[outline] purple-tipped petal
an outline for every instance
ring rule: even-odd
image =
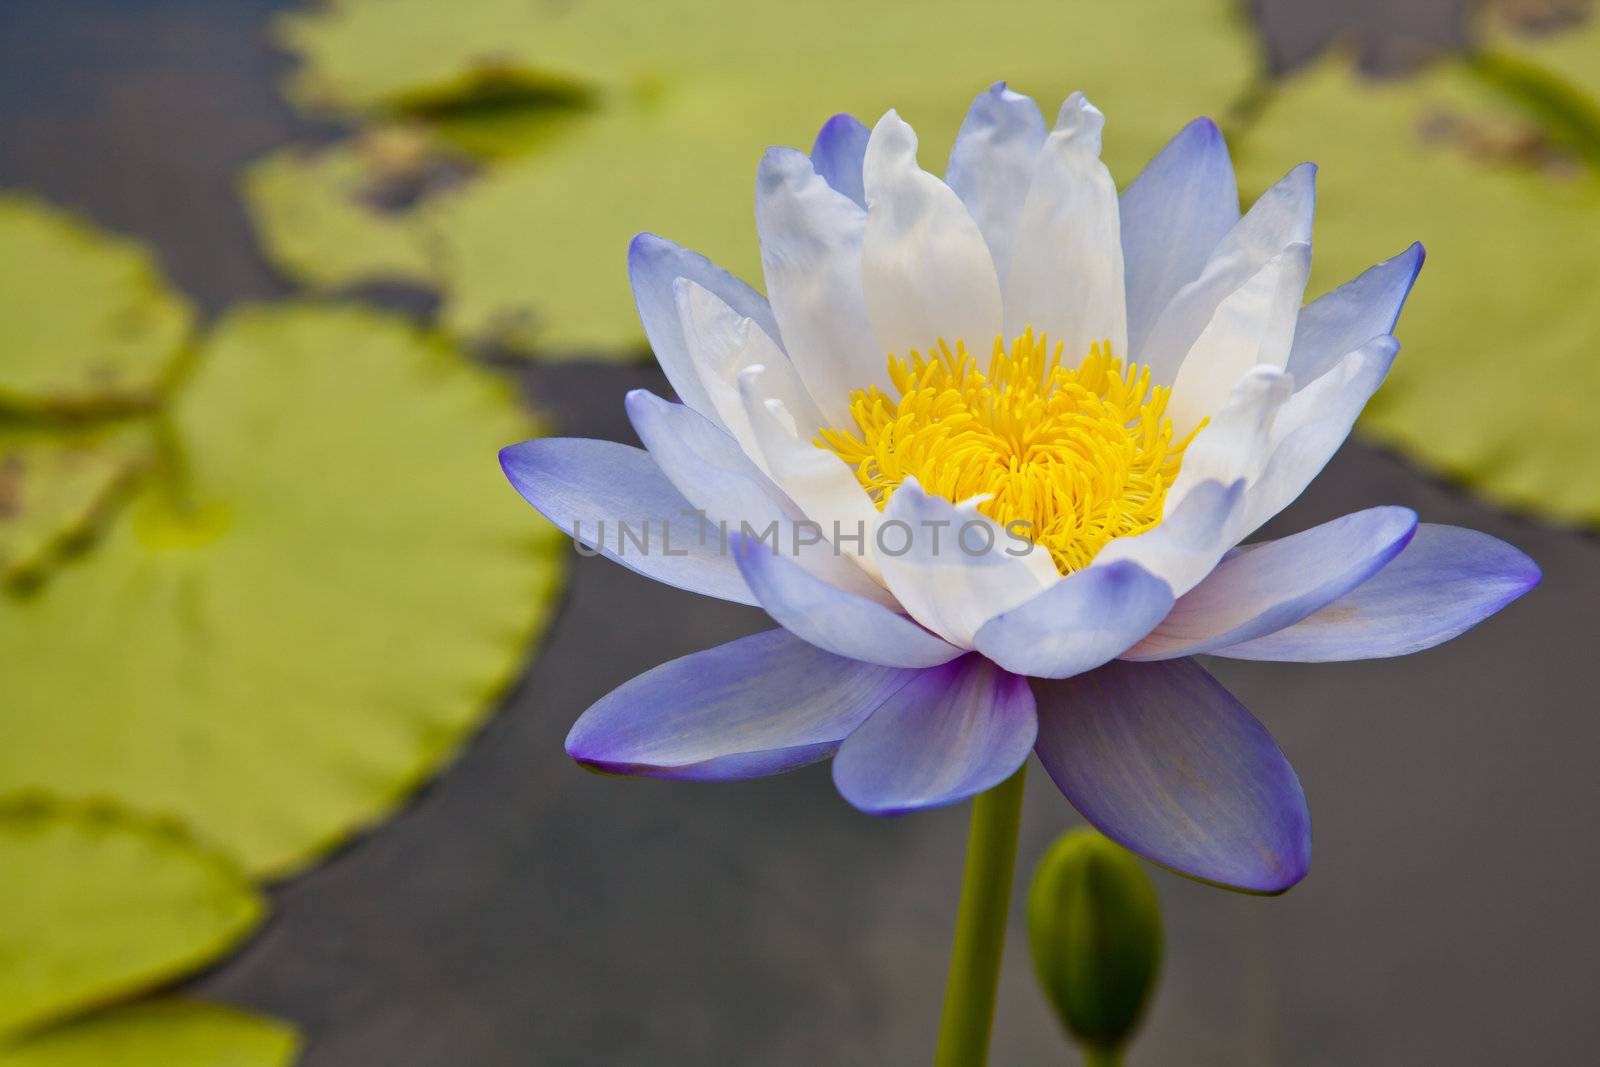
[[[1402,309],[1424,262],[1425,254],[1422,244],[1416,243],[1402,253],[1372,267],[1354,279],[1315,300],[1301,311],[1287,368],[1298,383],[1308,383],[1325,374],[1340,358],[1378,336],[1393,334]]]
[[[1213,249],[1239,218],[1239,195],[1229,153],[1220,130],[1209,118],[1198,118],[1186,126],[1155,156],[1120,196],[1121,234],[1125,265],[1130,352],[1138,353],[1156,317],[1181,287],[1199,277]]]
[[[1245,641],[1291,626],[1359,586],[1383,568],[1407,546],[1417,527],[1416,513],[1403,507],[1378,507],[1342,517],[1287,538],[1246,547],[1224,559],[1206,579],[1180,599],[1158,627],[1122,657],[1137,661],[1173,659]]]
[[[647,577],[692,592],[746,604],[756,604],[730,553],[724,550],[718,530],[703,519],[643,450],[611,441],[565,438],[540,438],[505,447],[498,456],[510,484],[537,510],[574,540]]]
[[[866,205],[862,174],[862,167],[870,130],[853,115],[843,113],[832,116],[821,128],[813,144],[810,157],[817,174],[823,177],[832,188],[846,196],[864,209]]]
[[[573,726],[566,741],[567,752],[580,763],[605,772],[688,780],[740,779],[778,773],[823,759],[892,694],[914,678],[915,674],[834,657],[780,629],[747,637],[663,664],[627,682],[590,707]]]
[[[1424,650],[1458,636],[1537,586],[1542,574],[1536,564],[1520,550],[1480,531],[1423,523],[1399,557],[1353,591],[1296,624],[1253,640],[1215,649],[1215,655],[1241,659],[1312,662],[1394,657]]]
[[[1035,102],[1026,96],[1012,91],[999,81],[975,98],[957,135],[948,163],[945,181],[963,201],[983,235],[1000,278],[1004,279],[1022,210],[1048,128]]]
[[[687,278],[720,298],[742,317],[750,319],[776,342],[780,339],[776,320],[765,297],[703,256],[650,233],[641,233],[634,238],[628,249],[628,271],[640,319],[653,352],[680,400],[715,423],[720,420],[699,375],[700,371],[687,344],[674,287],[677,278]]]
[[[940,665],[960,656],[962,652],[904,616],[868,598],[842,590],[810,572],[793,559],[775,552],[765,544],[747,539],[735,545],[740,569],[760,604],[774,620],[801,639],[837,655],[890,667],[919,668]]]
[[[1007,672],[977,655],[972,655],[921,672],[883,704],[840,748],[833,767],[835,784],[845,799],[862,811],[885,816],[952,804],[992,787],[1009,778],[1026,759],[1037,734],[1034,699],[1026,680]]]
[[[1186,875],[1227,887],[1258,893],[1281,893],[1302,879],[1310,866],[1311,821],[1300,781],[1266,729],[1207,672],[1189,659],[1147,664],[1117,662],[1068,680],[1034,682],[1039,721],[1037,752],[1048,773],[1075,808],[1103,834],[1154,862]]]
[[[1121,654],[1167,615],[1174,603],[1169,585],[1134,563],[1125,561],[1082,569],[1020,606],[991,619],[975,635],[976,649],[1014,674],[1063,679],[1096,668]]]

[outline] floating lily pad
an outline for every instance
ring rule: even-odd
[[[199,845],[174,825],[137,817],[120,809],[14,796],[0,805],[0,1040],[168,981],[217,957],[250,931],[263,916],[264,906],[233,862]],[[20,662],[8,654],[8,700],[18,680]]]
[[[285,86],[289,98],[308,111],[349,115],[437,110],[463,103],[495,104],[511,98],[539,94],[560,84],[554,76],[561,65],[544,45],[544,30],[570,5],[514,0],[480,0],[454,5],[444,14],[436,0],[329,0],[306,9],[281,15],[273,26],[278,43],[302,59]],[[570,73],[582,77],[581,58],[573,55]]]
[[[1106,156],[1124,182],[1183,124],[1202,112],[1223,118],[1257,69],[1249,35],[1228,0],[1131,0],[1118,4],[1030,0],[1008,5],[1003,14],[966,2],[860,4],[841,0],[752,8],[741,0],[696,0],[683,4],[625,5],[589,2],[523,8],[538,15],[520,58],[556,82],[593,86],[557,125],[541,119],[532,151],[526,109],[456,106],[431,115],[445,133],[485,154],[518,155],[440,206],[442,245],[438,267],[446,289],[445,325],[464,337],[495,340],[518,350],[638,356],[644,344],[621,265],[628,238],[649,229],[705,252],[749,280],[760,278],[751,207],[754,169],[769,144],[808,146],[823,119],[849,109],[870,122],[892,105],[919,128],[923,164],[937,172],[972,96],[999,77],[1036,96],[1050,113],[1071,90],[1082,88],[1109,114]],[[305,61],[294,85],[295,99],[316,97],[307,84],[343,84],[346,101],[391,101],[439,78],[429,60],[408,58],[430,46],[411,18],[430,27],[441,24],[431,4],[338,0],[317,14],[293,18],[284,37]],[[506,17],[499,3],[464,8],[476,23]],[[449,28],[450,42],[477,29]]]
[[[213,1004],[173,998],[164,998],[113,1008],[48,1029],[10,1046],[0,1047],[0,1067],[288,1067],[296,1061],[299,1042],[294,1030],[283,1023]]]
[[[280,150],[250,165],[241,179],[242,191],[268,258],[289,275],[314,288],[338,289],[356,282],[394,282],[427,286],[434,276],[427,211],[414,209],[417,201],[466,177],[462,162],[439,149],[436,141],[421,131],[403,127],[383,127],[343,143],[315,150],[297,147]]]
[[[1600,426],[1587,399],[1600,391],[1600,304],[1593,294],[1600,262],[1600,175],[1572,142],[1572,121],[1553,122],[1547,107],[1489,77],[1475,61],[1448,62],[1411,81],[1366,83],[1335,59],[1285,85],[1243,142],[1241,173],[1258,189],[1294,160],[1313,159],[1321,163],[1313,290],[1326,289],[1419,238],[1428,248],[1428,262],[1399,327],[1404,350],[1361,424],[1368,436],[1395,446],[1427,467],[1467,482],[1499,503],[1569,521],[1600,522],[1600,467],[1589,461],[1600,449]],[[1558,74],[1534,44],[1494,52],[1514,59],[1520,69]],[[1563,55],[1600,55],[1600,27],[1555,42]]]
[[[90,555],[57,573],[38,596],[0,600],[0,647],[6,648],[7,692],[0,718],[0,789],[37,786],[66,794],[112,794],[147,810],[179,816],[205,838],[228,847],[256,875],[282,875],[379,818],[454,751],[515,675],[551,611],[566,556],[559,532],[533,524],[497,469],[495,450],[532,432],[509,390],[442,343],[393,316],[352,308],[281,305],[235,312],[217,326],[174,406],[173,425],[180,456],[154,470]]]
[[[87,538],[113,509],[113,504],[147,462],[150,452],[149,432],[144,426],[119,426],[75,431],[0,423],[0,586],[21,584],[37,577],[64,549]]]
[[[0,192],[0,394],[0,409],[66,412],[144,407],[155,403],[182,350],[194,319],[188,303],[168,289],[150,255],[138,243],[101,233],[80,219],[28,196]]]

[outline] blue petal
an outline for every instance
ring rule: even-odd
[[[851,114],[840,113],[830,118],[821,128],[811,149],[811,159],[816,172],[824,178],[830,186],[864,208],[866,204],[863,180],[863,160],[871,131]]]
[[[739,779],[778,773],[825,758],[875,709],[916,675],[832,656],[779,629],[747,637],[663,664],[627,682],[590,707],[573,726],[566,741],[567,752],[580,763],[605,772],[689,780]]]
[[[703,520],[643,450],[609,441],[565,438],[543,438],[505,447],[498,456],[508,480],[532,506],[573,539],[652,579],[694,592],[744,604],[756,604],[731,555],[723,550],[718,531]]]
[[[1122,245],[1124,253],[1130,352],[1138,353],[1156,317],[1182,286],[1198,278],[1214,248],[1239,218],[1239,194],[1227,146],[1219,129],[1209,118],[1198,118],[1186,126],[1150,162],[1120,197]]]
[[[1026,760],[1037,734],[1034,699],[1025,679],[1009,674],[976,654],[921,672],[880,707],[840,748],[833,767],[835,784],[848,802],[870,814],[889,815],[952,804],[992,787],[1009,778]]]
[[[906,617],[872,600],[837,588],[790,558],[757,541],[746,539],[736,544],[736,557],[743,575],[763,608],[783,627],[813,645],[842,656],[891,667],[918,668],[940,665],[963,653]]]
[[[1035,682],[1039,720],[1037,751],[1043,765],[1072,805],[1103,834],[1154,862],[1190,877],[1251,892],[1278,893],[1300,881],[1308,871],[1311,849],[1310,820],[1303,791],[1292,768],[1265,728],[1216,681],[1191,659],[1145,664],[1117,662],[1065,681]]]
[[[991,619],[975,635],[975,648],[1011,672],[1038,677],[1064,678],[1096,668],[1121,654],[1159,623],[1174,605],[1170,586],[1132,562],[1124,561],[1082,569],[1020,606]]]
[[[1038,156],[1049,130],[1034,100],[1010,90],[1000,81],[975,98],[959,130],[950,155],[945,181],[963,201],[984,237],[1000,277],[1004,278],[1019,220],[1033,176]]]
[[[674,390],[685,403],[715,423],[719,420],[686,341],[673,284],[679,277],[687,278],[719,297],[742,317],[751,319],[777,343],[781,336],[767,299],[705,257],[652,234],[642,233],[633,238],[628,251],[628,272],[640,318],[650,345]]]
[[[1352,280],[1312,302],[1301,311],[1287,370],[1303,385],[1326,373],[1341,357],[1380,336],[1392,333],[1424,260],[1424,247],[1418,242],[1400,254],[1374,266]]]
[[[1284,539],[1248,546],[1223,560],[1207,578],[1180,599],[1159,626],[1123,657],[1133,661],[1172,659],[1246,641],[1297,623],[1365,582],[1397,556],[1410,541],[1417,527],[1416,513],[1403,507],[1378,507],[1343,517]]]
[[[1411,542],[1395,560],[1355,590],[1294,625],[1257,639],[1216,649],[1215,655],[1244,659],[1307,662],[1338,661],[1399,656],[1430,648],[1461,634],[1531,590],[1542,578],[1538,566],[1519,550],[1489,535],[1457,527],[1421,524]]]

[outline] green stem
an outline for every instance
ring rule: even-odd
[[[935,1067],[983,1067],[987,1059],[1012,886],[1026,766],[1006,781],[973,799],[965,870],[936,1055]]]
[[[1122,1067],[1123,1059],[1120,1050],[1115,1050],[1091,1047],[1084,1048],[1083,1067]]]

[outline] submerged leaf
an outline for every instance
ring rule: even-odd
[[[19,584],[36,578],[63,550],[88,537],[112,509],[112,505],[149,459],[150,448],[148,428],[138,425],[72,430],[0,423],[0,587]]]
[[[0,361],[0,409],[57,412],[138,408],[153,404],[175,365],[191,330],[193,315],[188,303],[168,289],[149,254],[135,242],[101,233],[79,219],[31,197],[0,192]]]
[[[288,1067],[296,1061],[299,1042],[294,1030],[285,1024],[223,1006],[173,997],[121,1006],[67,1022],[0,1049],[0,1067]]]
[[[176,978],[220,955],[252,929],[263,915],[264,905],[232,862],[198,845],[174,824],[154,822],[115,808],[16,796],[0,803],[0,973],[0,1040]],[[20,661],[8,660],[13,674]]]
[[[556,530],[531,524],[494,462],[498,447],[530,435],[512,394],[443,344],[392,316],[357,309],[282,305],[234,312],[214,332],[172,413],[181,459],[154,472],[90,556],[57,574],[38,596],[0,598],[0,638],[11,674],[0,718],[0,790],[32,786],[67,793],[111,793],[147,810],[178,815],[209,839],[225,844],[257,875],[283,874],[378,818],[449,755],[520,668],[530,639],[549,617],[565,555]]]
[[[1330,61],[1283,86],[1237,152],[1244,182],[1259,189],[1291,163],[1312,158],[1321,164],[1313,292],[1328,289],[1420,238],[1429,260],[1399,326],[1404,349],[1361,424],[1368,436],[1393,445],[1435,471],[1464,479],[1495,501],[1569,521],[1600,522],[1600,467],[1586,460],[1600,450],[1600,428],[1587,399],[1600,390],[1600,309],[1593,292],[1600,265],[1600,175],[1575,142],[1600,77],[1591,58],[1600,52],[1600,26],[1542,46],[1502,46],[1496,78],[1472,61],[1447,62],[1411,82],[1373,83],[1360,80],[1340,61]],[[1532,85],[1507,86],[1505,61],[1513,58],[1522,78],[1538,73]]]

